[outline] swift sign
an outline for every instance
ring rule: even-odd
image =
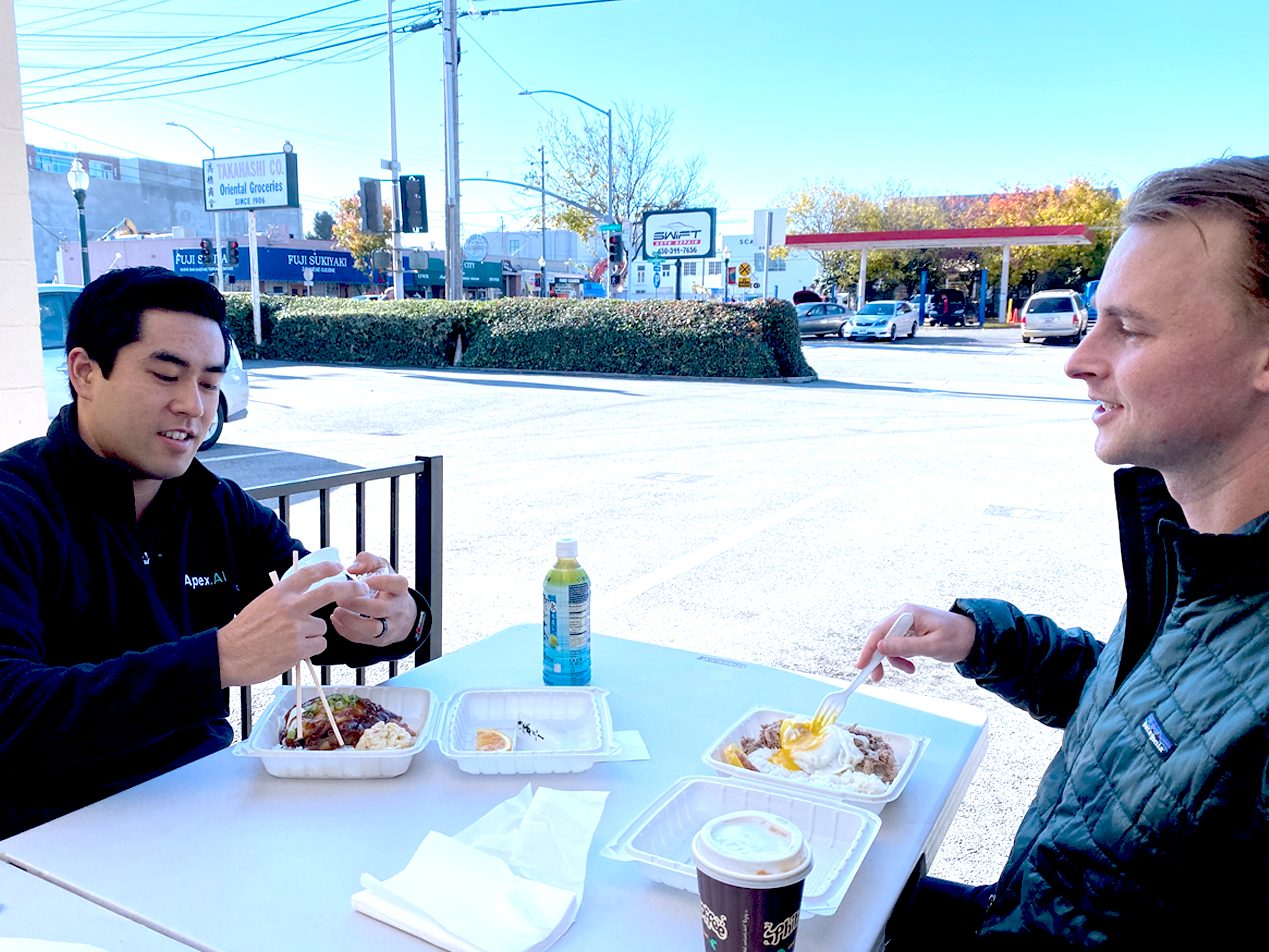
[[[203,161],[205,211],[254,210],[285,207],[299,207],[297,160],[294,152],[277,153],[231,157],[219,157]]]
[[[646,258],[687,258],[710,257],[714,254],[716,209],[711,208],[646,212],[643,217],[644,253]]]

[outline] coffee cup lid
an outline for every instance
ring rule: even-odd
[[[804,878],[811,867],[811,851],[800,829],[792,821],[774,814],[753,810],[744,810],[723,815],[707,821],[693,838],[692,853],[697,866],[713,878],[736,885],[771,888]]]

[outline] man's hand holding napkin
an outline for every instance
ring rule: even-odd
[[[364,889],[352,896],[353,908],[453,952],[539,952],[552,946],[574,922],[582,896],[588,850],[607,797],[607,792],[571,792],[527,785],[517,796],[505,801],[454,837],[430,831],[402,872],[382,881],[363,873],[360,881]]]

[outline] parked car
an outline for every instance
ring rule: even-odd
[[[899,336],[912,337],[916,334],[917,320],[917,313],[908,301],[888,300],[866,302],[853,319],[846,335],[852,340],[881,339],[894,340]]]
[[[67,319],[71,307],[82,289],[78,285],[40,284],[38,288],[41,340],[43,351],[43,368],[48,418],[52,419],[71,398],[66,369],[65,346]],[[221,383],[218,411],[215,422],[200,446],[200,451],[210,449],[220,439],[225,423],[246,417],[249,392],[248,378],[236,343],[231,339],[228,365]]]
[[[799,328],[801,335],[812,334],[820,338],[831,333],[843,338],[847,337],[854,312],[850,308],[843,305],[829,302],[809,302],[796,305]]]
[[[944,288],[932,294],[933,302],[927,313],[927,318],[932,325],[949,326],[963,326],[966,322],[966,298],[964,292],[953,288]]]
[[[1021,312],[1021,333],[1023,343],[1030,343],[1033,339],[1056,338],[1068,338],[1076,344],[1087,331],[1088,315],[1081,293],[1073,290],[1050,290],[1033,293],[1026,301]]]
[[[1099,280],[1093,280],[1086,283],[1083,294],[1083,299],[1088,316],[1087,319],[1088,326],[1091,327],[1096,324],[1098,315],[1096,300],[1096,292],[1099,284]]]
[[[934,295],[928,293],[924,295],[918,294],[913,295],[909,300],[910,305],[917,314],[919,322],[922,318],[922,304],[924,304],[924,318],[929,320],[934,304]]]

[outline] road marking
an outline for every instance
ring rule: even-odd
[[[213,462],[217,462],[260,457],[271,455],[282,455],[284,451],[271,450],[259,451],[261,452],[235,454],[222,456],[212,456],[207,458]]]
[[[698,567],[714,557],[761,533],[829,501],[845,492],[844,488],[825,490],[747,524],[741,529],[697,550],[665,564],[655,571],[602,597],[597,593],[592,602],[608,610],[634,599],[656,586]]]

